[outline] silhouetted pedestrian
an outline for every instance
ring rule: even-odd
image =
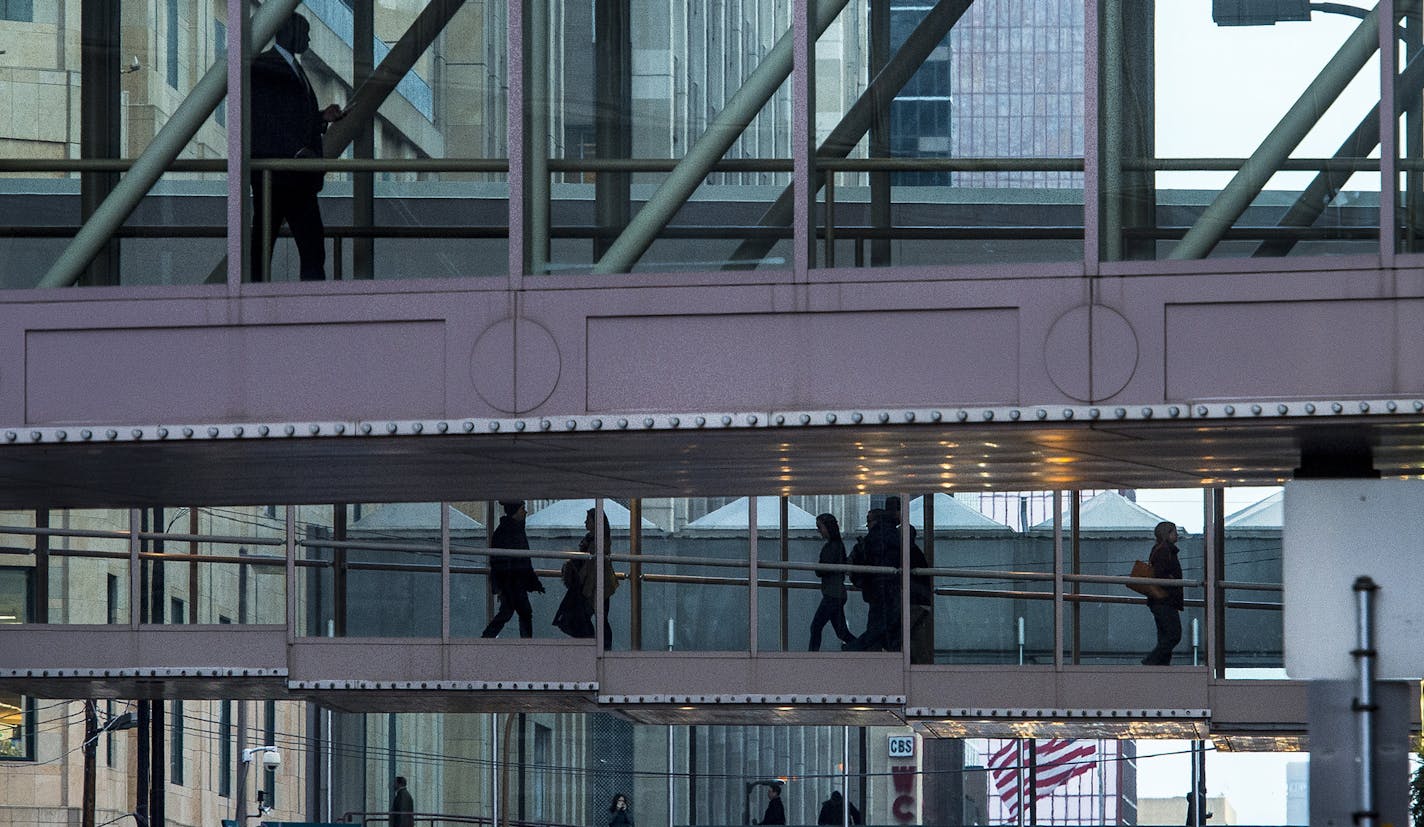
[[[817,569],[817,573],[820,578],[822,599],[811,622],[809,651],[819,651],[824,626],[829,622],[834,632],[844,645],[856,640],[846,624],[845,609],[847,594],[845,583],[845,571]],[[847,557],[838,522],[831,513],[823,513],[816,518],[818,530],[824,541],[817,563],[823,564],[844,565]]]
[[[1147,603],[1153,617],[1156,633],[1156,646],[1141,662],[1145,665],[1170,665],[1173,650],[1182,638],[1182,627],[1180,614],[1184,607],[1183,589],[1179,586],[1163,587],[1163,597],[1148,596]],[[1177,526],[1168,520],[1157,524],[1154,530],[1155,543],[1148,560],[1155,578],[1180,580],[1183,574],[1175,544],[1179,538]]]
[[[390,827],[414,827],[414,809],[413,798],[407,787],[407,780],[402,776],[397,776],[394,781],[394,796],[390,807],[389,820]]]
[[[274,47],[256,56],[251,63],[251,152],[252,158],[299,159],[323,157],[322,137],[328,124],[345,116],[340,106],[333,104],[319,111],[317,98],[298,56],[307,51],[310,43],[310,25],[304,16],[293,13],[276,33]],[[284,220],[289,226],[299,253],[301,280],[325,280],[324,229],[317,196],[323,185],[323,172],[272,172],[270,193],[264,189],[262,172],[253,172],[250,181],[253,190],[252,281],[261,281],[278,232]],[[268,243],[263,246],[264,232]]]
[[[609,809],[610,814],[609,827],[634,827],[634,821],[632,816],[628,799],[624,793],[618,793],[613,796]]]
[[[786,820],[784,806],[781,800],[782,785],[778,783],[773,783],[768,786],[768,803],[760,823],[762,825],[786,825]]]
[[[513,615],[518,614],[520,638],[532,638],[532,611],[527,593],[545,591],[534,570],[531,559],[526,556],[491,555],[490,560],[490,587],[498,598],[499,609],[481,635],[485,638],[495,638]],[[491,547],[516,550],[529,550],[529,544],[525,529],[526,508],[523,500],[501,501],[504,514],[491,538]]]

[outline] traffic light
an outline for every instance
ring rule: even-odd
[[[1306,21],[1310,19],[1309,0],[1213,0],[1212,7],[1213,20],[1219,26],[1242,26],[1273,25],[1278,22]]]

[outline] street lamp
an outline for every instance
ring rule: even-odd
[[[275,769],[281,766],[282,760],[281,754],[277,747],[270,745],[242,749],[236,792],[236,820],[239,827],[243,827],[247,818],[245,796],[245,785],[249,766],[260,754],[260,760],[264,769]],[[264,803],[262,791],[258,793],[258,812],[255,817],[260,817],[272,809]]]

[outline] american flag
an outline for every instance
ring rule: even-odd
[[[1008,741],[989,758],[989,767],[995,792],[1012,820],[1017,818],[1020,805],[1020,786],[1028,778],[1030,762],[1030,744],[1033,745],[1034,786],[1028,796],[1033,800],[1047,796],[1071,779],[1088,772],[1093,768],[1097,750],[1095,741],[1081,740],[1050,739],[1031,742],[1016,740]]]

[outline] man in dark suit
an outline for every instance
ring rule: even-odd
[[[310,26],[306,18],[294,13],[276,34],[274,47],[255,57],[251,66],[251,154],[252,158],[319,158],[323,156],[322,137],[328,124],[345,114],[335,103],[319,111],[317,99],[298,56],[309,48]],[[319,172],[273,172],[271,190],[266,199],[270,202],[270,212],[265,209],[261,173],[252,173],[254,222],[252,242],[252,281],[262,281],[264,268],[270,258],[277,233],[284,221],[289,225],[299,252],[301,280],[325,280],[324,230],[317,199],[324,175]],[[264,247],[262,243],[264,228],[271,243]]]
[[[388,822],[391,827],[414,827],[414,811],[413,798],[407,788],[407,783],[405,777],[397,776],[394,783],[394,795],[389,814]]]

